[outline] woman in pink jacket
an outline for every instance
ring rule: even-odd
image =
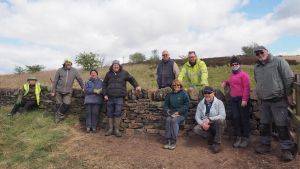
[[[229,84],[230,90],[230,94],[231,98],[230,105],[233,117],[234,133],[236,137],[236,139],[234,143],[233,142],[233,147],[236,148],[240,147],[243,148],[247,147],[249,143],[249,138],[251,129],[250,122],[249,102],[250,88],[250,82],[249,75],[245,72],[241,70],[241,65],[240,58],[238,57],[233,56],[230,61],[230,65],[232,70],[232,74],[230,75],[229,79],[225,81],[222,84],[222,88]]]

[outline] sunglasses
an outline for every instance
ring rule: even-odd
[[[240,65],[238,63],[235,63],[231,64],[231,66],[235,66]]]
[[[254,55],[259,56],[260,54],[264,54],[264,51],[258,51],[254,53],[256,54]]]

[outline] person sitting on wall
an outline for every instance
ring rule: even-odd
[[[164,103],[164,111],[167,115],[166,121],[165,132],[165,137],[167,142],[164,146],[165,149],[169,149],[171,150],[175,149],[176,145],[176,142],[179,130],[179,124],[185,120],[187,116],[188,112],[189,104],[189,98],[187,94],[183,89],[181,82],[178,80],[174,80],[172,83],[172,87],[173,91],[166,96]]]
[[[41,96],[41,92],[46,90],[47,92],[47,87],[42,87],[40,83],[38,82],[37,78],[33,77],[29,77],[26,82],[19,91],[18,97],[16,102],[13,108],[9,114],[7,115],[11,116],[15,115],[17,113],[23,113],[29,110],[31,110],[39,107],[40,103]]]
[[[222,133],[224,128],[226,115],[224,105],[222,101],[215,97],[214,89],[211,87],[208,86],[204,87],[203,92],[204,97],[199,103],[196,111],[195,118],[198,124],[194,127],[194,131],[195,133],[200,135],[203,137],[208,139],[208,142],[210,150],[214,153],[219,153],[221,149],[221,139]]]
[[[103,97],[101,93],[103,84],[102,80],[98,77],[98,73],[97,70],[91,70],[90,73],[90,77],[88,81],[86,82],[85,87],[85,98],[84,102],[86,109],[86,131],[95,133],[96,132],[96,128],[99,116],[100,109],[103,102]]]
[[[188,62],[185,63],[182,68],[179,74],[178,79],[182,82],[184,87],[188,92],[192,100],[198,100],[199,98],[199,91],[201,91],[204,86],[208,86],[208,74],[207,67],[204,61],[198,59],[196,54],[195,51],[189,51],[188,54]]]

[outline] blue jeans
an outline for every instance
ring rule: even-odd
[[[122,97],[120,98],[109,98],[108,102],[107,103],[107,115],[109,118],[120,117],[121,117],[122,113],[123,102],[124,102]]]
[[[86,126],[87,128],[91,128],[95,130],[98,122],[99,115],[100,105],[98,104],[86,104]]]
[[[166,120],[165,133],[165,138],[168,139],[176,140],[179,132],[179,124],[183,121],[184,121],[185,118],[182,116],[172,117],[168,116]]]
[[[232,113],[233,118],[234,134],[236,136],[249,138],[251,129],[250,120],[250,116],[249,105],[249,101],[246,107],[241,107],[242,97],[232,97],[230,101]]]

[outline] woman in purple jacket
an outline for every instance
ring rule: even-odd
[[[97,122],[98,122],[100,108],[103,102],[103,97],[101,93],[102,89],[102,81],[99,77],[98,79],[98,74],[97,70],[91,70],[90,73],[90,79],[86,82],[85,87],[85,98],[84,102],[86,109],[87,114],[86,115],[86,131],[95,133],[96,131]]]
[[[247,147],[249,143],[249,138],[251,129],[250,122],[249,102],[250,88],[250,82],[249,75],[245,72],[241,70],[241,62],[239,57],[237,57],[233,56],[230,61],[230,65],[232,70],[232,74],[230,75],[229,79],[225,81],[222,84],[222,88],[229,84],[230,90],[230,97],[231,95],[230,105],[233,117],[234,133],[236,137],[236,139],[234,143],[233,142],[233,147],[236,148],[240,147],[243,148]]]

